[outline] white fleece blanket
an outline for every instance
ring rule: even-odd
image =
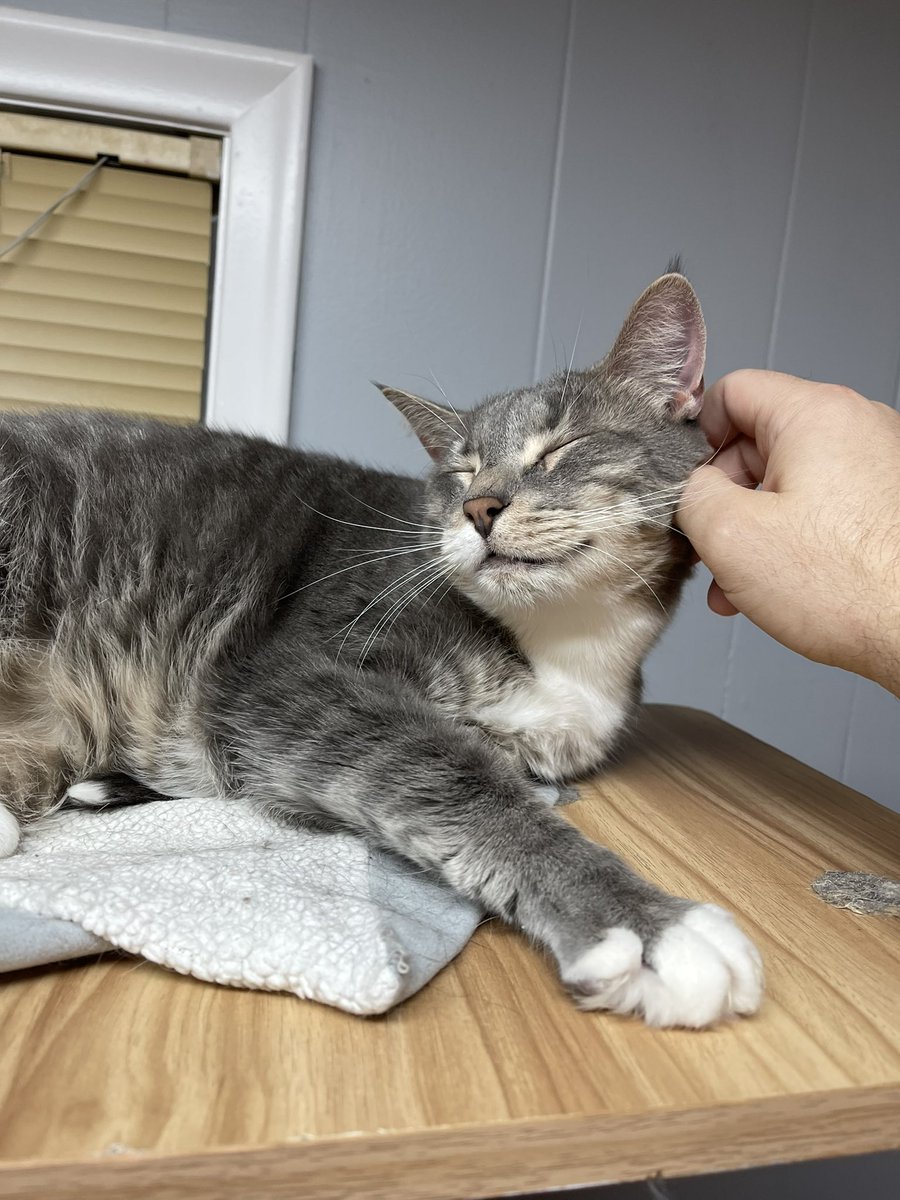
[[[191,799],[100,810],[63,810],[28,834],[17,854],[0,862],[0,969],[8,970],[118,948],[204,980],[227,985],[289,992],[363,1015],[382,1013],[418,990],[465,945],[482,916],[478,909],[408,862],[373,851],[352,835],[313,833],[287,828],[242,802]]]

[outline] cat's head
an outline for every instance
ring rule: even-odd
[[[384,394],[400,409],[435,462],[427,487],[427,518],[439,526],[443,563],[460,589],[494,616],[609,583],[670,593],[685,572],[690,547],[670,526],[684,480],[706,454],[706,443],[695,421],[701,408],[706,337],[703,315],[693,288],[683,275],[672,271],[656,280],[635,303],[607,357],[586,370],[560,371],[541,384],[489,397],[471,411],[461,412],[403,391],[382,387]]]

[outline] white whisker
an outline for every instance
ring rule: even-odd
[[[436,581],[440,582],[443,572],[440,567],[434,574],[426,576],[418,582],[411,593],[404,602],[394,606],[394,614],[388,622],[386,626],[382,628],[381,634],[382,640],[387,638],[399,618],[408,606]]]
[[[414,553],[421,549],[435,548],[442,545],[441,540],[431,542],[420,542],[413,546],[406,545],[383,547],[349,548],[342,548],[341,553],[349,556],[360,555],[389,554],[405,554]]]
[[[350,527],[379,531],[391,532],[400,535],[405,531],[390,527],[375,526],[363,523],[350,521],[332,516],[317,509],[301,500],[300,501],[306,508],[327,520]],[[432,532],[439,532],[438,527],[423,527]]]
[[[342,651],[354,628],[364,615],[380,601],[398,589],[404,586],[421,574],[426,572],[434,566],[434,561],[430,560],[426,563],[418,565],[391,582],[369,601],[357,616],[350,622],[332,636],[336,637],[344,631],[344,637],[338,650],[336,658],[339,658]],[[441,556],[442,560],[446,556]]]
[[[647,588],[663,612],[667,614],[667,610],[657,593],[647,580],[635,569],[629,564],[612,553],[604,547],[599,547],[593,546],[582,548],[587,552],[593,551],[613,561],[624,568],[637,577],[640,582]]]
[[[398,557],[402,555],[424,551],[428,547],[417,547],[409,550],[395,551],[376,555],[367,560],[349,565],[303,585],[279,597],[279,603],[309,588],[341,574],[383,561],[389,558]]]
[[[457,420],[463,432],[464,436],[468,437],[468,431],[462,418],[458,411],[449,399],[446,392],[437,379],[433,371],[429,369],[429,373],[433,382],[440,392],[444,401],[453,413]]]
[[[560,400],[560,407],[564,402],[569,380],[571,373],[583,322],[584,312],[582,311],[573,345],[573,349],[570,356]]]
[[[431,415],[447,428],[457,439],[460,435],[459,431],[455,429],[429,404],[421,398],[407,392],[410,399],[417,403]],[[463,428],[463,437],[466,437],[466,432]]]
[[[344,488],[339,489],[352,500],[373,512],[388,519],[400,522],[402,524],[439,533],[440,527],[436,525],[412,521],[400,517],[377,508],[355,496]],[[382,528],[384,527],[364,526],[360,526],[364,528]],[[399,534],[405,531],[399,530],[395,530]]]
[[[417,375],[413,376],[414,378],[429,379],[433,383],[440,393],[446,405],[451,411],[459,423],[464,438],[468,436],[468,431],[462,418],[458,411],[449,399],[445,390],[438,380],[433,370],[429,369],[429,373],[428,377]]]
[[[357,661],[357,668],[361,670],[366,658],[380,635],[395,612],[397,616],[418,593],[418,588],[422,582],[429,583],[435,578],[444,573],[444,568],[440,559],[426,565],[433,569],[434,574],[425,574],[424,580],[418,581],[409,592],[402,595],[392,604],[379,620],[366,639]]]

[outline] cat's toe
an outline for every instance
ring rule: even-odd
[[[607,930],[603,939],[581,955],[562,972],[562,978],[579,1007],[586,1009],[601,1009],[625,1013],[639,1010],[641,994],[640,981],[642,970],[643,943],[636,933],[624,927],[613,927]]]
[[[763,995],[764,977],[762,958],[756,946],[741,930],[731,913],[714,904],[697,904],[690,908],[683,917],[684,924],[713,945],[728,967],[730,974],[729,1011],[739,1015],[751,1015],[759,1009]]]
[[[693,905],[658,935],[648,948],[634,932],[621,926],[608,930],[603,940],[588,950],[563,971],[563,979],[580,1007],[641,1015],[648,1024],[660,1027],[704,1028],[731,1016],[753,1014],[761,1004],[763,981],[759,952],[726,911],[713,905]]]
[[[0,803],[0,858],[10,857],[18,848],[21,833],[19,824],[15,816]]]

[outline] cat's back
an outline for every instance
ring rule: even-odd
[[[163,764],[180,786],[199,790],[216,786],[198,737],[187,734],[208,680],[249,651],[265,635],[287,595],[296,592],[298,575],[329,576],[347,561],[343,543],[375,535],[356,496],[375,507],[409,503],[420,484],[240,435],[97,414],[55,413],[40,415],[3,413],[0,420],[0,791],[18,812],[36,811],[57,797],[64,778],[122,768],[159,785]]]
[[[377,554],[393,528],[408,530],[401,520],[420,499],[421,482],[377,471],[329,456],[285,447],[244,435],[101,413],[57,412],[35,414],[0,412],[0,558],[0,609],[53,611],[62,605],[114,590],[119,601],[129,590],[154,588],[161,601],[168,592],[222,595],[254,585],[286,588],[299,573],[326,572],[334,558],[371,547]],[[379,516],[381,510],[399,514],[401,523]]]
[[[262,475],[269,479],[286,469],[315,471],[314,457],[290,451],[257,438],[211,430],[201,426],[180,426],[148,418],[135,418],[105,413],[66,411],[38,413],[0,412],[0,460],[4,468],[2,482],[5,486],[19,479],[44,488],[48,494],[82,487],[98,498],[109,488],[146,494],[190,488],[198,501],[218,490],[241,486],[246,495],[247,485]]]
[[[126,573],[138,560],[160,572],[183,552],[183,566],[198,568],[211,556],[216,564],[237,558],[241,547],[256,547],[288,528],[302,536],[304,506],[296,501],[299,494],[316,494],[330,470],[325,459],[241,435],[99,413],[0,413],[0,514],[7,540],[41,544],[55,569],[71,573],[108,553],[116,556],[119,570]]]
[[[127,498],[139,498],[144,508],[156,498],[183,503],[177,515],[188,520],[197,512],[208,525],[211,510],[222,503],[233,522],[249,512],[257,525],[269,510],[289,509],[293,524],[303,523],[304,511],[313,514],[316,498],[325,495],[337,509],[345,508],[346,493],[394,494],[405,505],[422,492],[419,481],[376,471],[330,455],[277,445],[262,438],[196,426],[181,426],[149,418],[70,410],[38,413],[0,412],[0,493],[14,496],[29,491],[31,499],[74,499],[105,509],[105,517],[112,520]]]

